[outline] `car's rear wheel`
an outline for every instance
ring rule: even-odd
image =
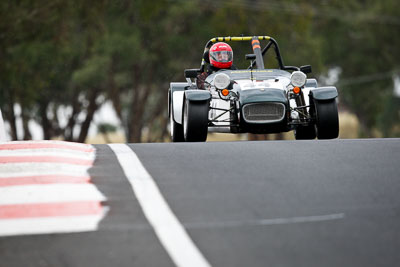
[[[314,105],[315,109],[316,125],[316,131],[318,139],[330,139],[337,138],[339,134],[339,124],[338,111],[337,106],[336,99],[332,99],[334,100],[315,101]]]
[[[206,141],[207,137],[208,129],[208,121],[209,101],[190,101],[186,98],[184,103],[183,120],[183,132],[184,138],[186,142],[202,142]]]
[[[173,118],[172,110],[171,109],[170,120],[170,128],[171,138],[172,142],[184,142],[183,127],[182,125],[175,122]]]
[[[304,126],[300,125],[296,128],[294,132],[295,138],[297,140],[304,140],[315,139],[316,137],[316,132],[315,127],[312,123],[312,125]]]

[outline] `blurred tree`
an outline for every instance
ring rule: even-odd
[[[263,7],[255,11],[252,5],[258,5],[262,2],[234,1],[230,3],[226,1],[174,1],[158,0],[150,2],[118,0],[97,2],[93,5],[72,1],[67,3],[57,1],[47,6],[40,2],[34,3],[22,1],[23,5],[11,4],[1,6],[5,14],[10,10],[21,15],[22,24],[30,24],[30,28],[26,33],[21,29],[14,29],[21,36],[19,41],[11,41],[2,51],[13,51],[8,56],[10,67],[4,76],[4,89],[4,99],[15,99],[2,106],[13,131],[13,139],[17,138],[14,109],[14,104],[19,103],[23,110],[24,126],[30,119],[34,119],[42,125],[45,139],[61,135],[67,140],[84,141],[94,114],[104,100],[101,96],[111,99],[118,115],[125,126],[128,142],[141,142],[143,128],[148,130],[148,141],[161,140],[165,138],[168,121],[166,114],[166,95],[169,82],[183,79],[183,69],[199,66],[205,42],[213,36],[248,34],[264,34],[277,33],[294,29],[300,35],[308,35],[310,20],[307,16],[289,18],[290,23],[284,26],[277,14]],[[296,48],[310,44],[293,35],[282,35],[283,42],[291,51],[285,55],[294,63],[298,62],[306,50]],[[68,121],[64,125],[59,121],[58,112],[68,107]],[[308,59],[317,59],[316,50],[308,55]],[[250,51],[250,46],[244,48],[237,45],[239,55],[241,50]],[[237,62],[241,65],[245,60],[238,57]],[[269,33],[265,32],[264,26],[269,25]],[[18,81],[13,83],[12,77],[18,77]],[[24,132],[29,139],[27,125]],[[80,128],[80,132],[75,135],[76,128]],[[19,69],[12,69],[16,66],[24,67]],[[30,10],[40,10],[28,14]]]
[[[103,9],[101,0],[94,8],[89,4],[78,1],[54,1],[50,3],[45,1],[23,1],[1,3],[0,10],[1,21],[0,26],[1,32],[0,61],[6,64],[0,64],[0,85],[3,102],[1,104],[6,120],[10,123],[12,140],[18,138],[16,123],[17,118],[14,111],[16,103],[20,106],[25,140],[31,137],[28,126],[28,121],[33,119],[41,125],[45,139],[61,136],[68,140],[84,141],[87,133],[88,124],[93,116],[93,111],[84,106],[93,107],[93,93],[98,89],[89,87],[80,87],[77,93],[77,87],[71,86],[73,72],[82,64],[83,60],[89,53],[93,40],[101,29],[101,21],[98,20]],[[66,126],[61,126],[58,115],[60,106],[73,106],[73,112]],[[80,132],[77,138],[73,137],[72,131],[76,124],[75,118],[84,108],[86,112],[86,119],[79,124]],[[92,105],[86,105],[86,98]]]
[[[400,67],[398,60],[400,53],[398,48],[400,44],[400,37],[396,33],[400,27],[400,3],[394,0],[378,1],[345,1],[333,0],[324,2],[324,6],[316,3],[319,11],[315,16],[315,22],[314,31],[315,35],[322,39],[323,59],[327,68],[340,66],[341,72],[338,83],[340,104],[344,106],[357,115],[361,125],[361,136],[371,137],[375,136],[373,129],[379,129],[384,136],[393,136],[391,129],[393,125],[400,125],[400,119],[398,115],[400,110],[399,101],[395,101],[393,75],[399,73]]]
[[[98,132],[98,133],[102,134],[106,143],[111,143],[111,139],[109,138],[109,134],[111,133],[115,133],[117,129],[117,127],[111,124],[107,123],[102,123],[97,126]]]
[[[167,135],[167,89],[170,81],[184,81],[183,69],[199,67],[205,43],[212,37],[228,35],[271,35],[279,42],[285,64],[290,65],[313,64],[313,76],[318,77],[337,67],[341,69],[338,85],[340,92],[340,103],[355,113],[361,122],[364,136],[373,136],[373,129],[379,129],[385,137],[399,135],[399,100],[393,96],[393,75],[398,75],[400,67],[398,63],[400,38],[397,32],[400,26],[399,3],[395,0],[387,0],[382,2],[359,0],[348,2],[340,0],[306,1],[212,0],[157,0],[153,1],[105,0],[89,2],[75,0],[67,1],[18,0],[0,2],[0,107],[11,129],[11,137],[29,139],[31,135],[28,122],[34,120],[42,126],[45,139],[60,137],[66,140],[84,142],[95,113],[106,100],[110,99],[125,129],[128,142],[163,141]],[[247,67],[248,62],[237,56],[251,51],[250,45],[234,43],[235,65]],[[267,55],[268,67],[277,67],[271,55]],[[22,132],[18,133],[17,119],[22,119]],[[21,108],[21,114],[16,113],[16,104]]]

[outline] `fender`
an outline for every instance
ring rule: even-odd
[[[192,101],[194,102],[209,101],[211,98],[211,94],[209,91],[203,90],[186,90],[185,93],[185,98],[192,102]]]
[[[182,124],[182,116],[183,104],[184,94],[185,88],[189,87],[189,84],[185,82],[172,82],[174,83],[170,83],[169,96],[168,110],[168,114],[170,114],[175,122],[179,124]]]
[[[309,78],[311,79],[307,79],[306,82],[305,87],[310,87],[317,88],[318,86],[317,80],[313,78]]]
[[[318,101],[325,100],[330,100],[335,99],[338,95],[338,93],[336,87],[332,86],[328,86],[326,87],[322,87],[316,88],[311,90],[309,96],[313,99]]]

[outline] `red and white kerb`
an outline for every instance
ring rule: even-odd
[[[100,203],[106,199],[92,182],[87,170],[93,166],[95,158],[95,149],[91,145],[60,141],[20,141],[14,142],[0,143],[0,236],[73,232],[90,231],[96,230],[99,222],[104,216],[106,208]]]

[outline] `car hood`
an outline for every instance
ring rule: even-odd
[[[221,70],[210,75],[207,79],[208,79],[212,80],[216,74],[221,73],[227,74],[231,79],[232,80],[241,80],[245,79],[262,80],[272,79],[276,77],[283,77],[290,78],[290,74],[289,72],[278,69],[252,70],[245,69],[243,70]]]
[[[237,91],[254,90],[259,89],[257,90],[277,89],[286,90],[286,88],[290,82],[290,79],[285,77],[281,77],[277,78],[262,80],[251,80],[247,79],[241,80],[235,80],[235,82],[233,88],[237,90]]]
[[[266,70],[221,70],[208,76],[206,80],[208,82],[211,84],[215,76],[220,73],[224,73],[230,77],[230,79],[234,81],[234,89],[242,91],[242,90],[263,89],[273,88],[277,89],[286,90],[286,88],[290,83],[290,73],[286,71],[275,69],[270,69]]]

